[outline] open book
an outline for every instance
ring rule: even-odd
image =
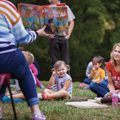
[[[46,32],[51,33],[58,35],[64,36],[67,35],[68,23],[68,19],[67,8],[65,4],[51,5],[44,5],[42,6],[29,4],[21,3],[19,4],[18,5],[18,10],[22,18],[23,24],[24,24],[26,28],[30,29],[34,29],[36,30],[44,26],[45,25],[47,26],[46,31]]]

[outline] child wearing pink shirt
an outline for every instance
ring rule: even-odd
[[[37,78],[38,72],[38,71],[34,64],[33,63],[29,65],[29,67],[33,74],[35,78],[35,84],[39,87],[43,89],[44,87],[40,80]]]
[[[22,51],[22,53],[23,53],[25,58],[29,65],[29,67],[34,77],[34,81],[37,86],[43,89],[44,87],[40,80],[37,78],[38,72],[38,71],[34,64],[33,65],[34,59],[34,58],[33,54],[27,51]],[[18,82],[18,80],[16,80],[16,88],[18,92],[20,89]]]

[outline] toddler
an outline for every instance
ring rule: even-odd
[[[53,71],[49,81],[48,88],[49,89],[45,89],[42,95],[43,99],[46,100],[57,99],[64,98],[62,99],[67,98],[71,98],[72,96],[72,77],[71,79],[70,75],[67,74],[67,71],[71,69],[70,68],[68,64],[67,66],[64,61],[58,61],[54,64],[54,68],[51,70]]]
[[[34,77],[34,81],[37,86],[43,89],[44,87],[40,80],[37,78],[38,72],[38,71],[34,64],[33,65],[34,59],[34,55],[31,53],[27,51],[22,51],[23,54],[25,58],[28,63],[30,69]],[[20,89],[18,82],[18,80],[16,80],[16,90],[19,91]]]
[[[105,67],[104,63],[105,65],[104,58],[98,55],[99,56],[95,56],[92,60],[93,65],[90,75],[91,82],[89,86],[89,87],[93,92],[97,94],[97,97],[103,97],[106,93],[108,90],[107,86],[108,84],[108,80],[106,80],[105,76],[105,72],[104,65]]]

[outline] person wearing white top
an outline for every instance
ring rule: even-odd
[[[63,35],[59,35],[58,31],[54,31],[56,32],[52,34],[54,34],[54,37],[49,39],[49,47],[51,62],[52,66],[53,66],[55,62],[59,60],[63,60],[66,64],[69,64],[69,54],[68,45],[68,41],[71,35],[74,28],[74,23],[75,17],[73,13],[69,7],[69,6],[65,4],[65,7],[67,7],[68,20],[68,24],[67,33]],[[61,4],[61,1],[59,0],[49,0],[51,6],[52,5],[57,5]]]

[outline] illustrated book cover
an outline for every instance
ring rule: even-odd
[[[35,30],[39,29],[45,25],[47,26],[46,29],[46,30],[48,33],[52,33],[58,35],[65,36],[67,34],[68,24],[68,19],[67,8],[65,4],[51,5],[44,5],[42,6],[30,4],[23,3],[19,3],[21,4],[18,4],[18,10],[22,18],[23,24],[24,24],[26,28],[30,29],[34,29]]]

